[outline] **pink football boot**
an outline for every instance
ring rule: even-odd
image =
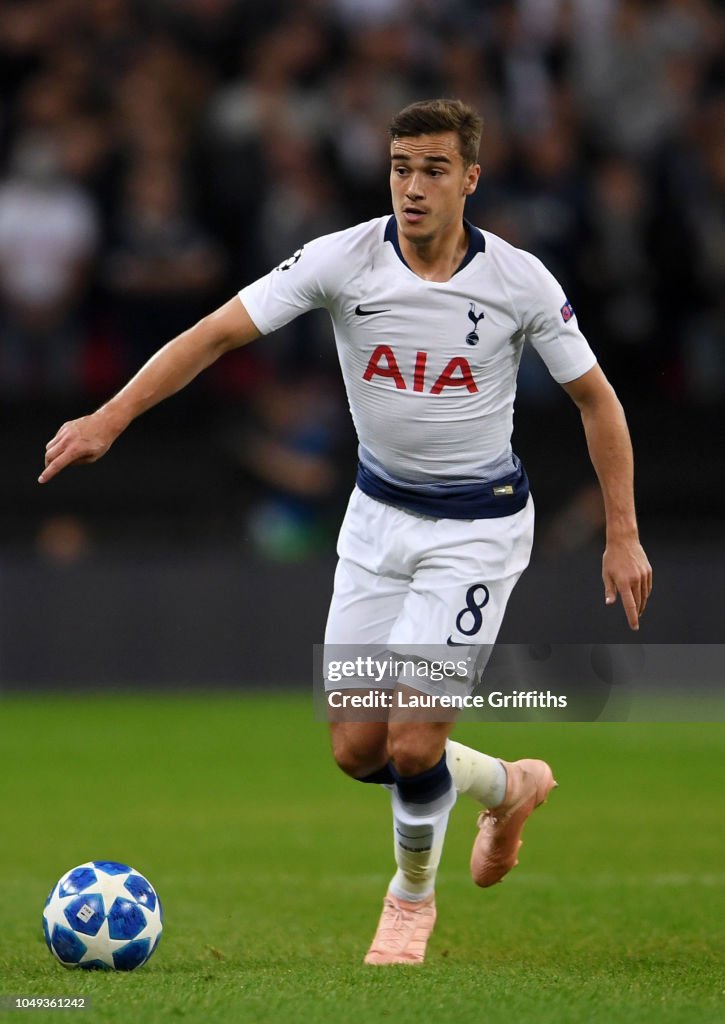
[[[436,916],[435,900],[434,893],[421,902],[410,902],[397,898],[389,892],[385,897],[383,909],[375,936],[364,962],[373,965],[404,964],[420,964],[424,960],[427,942],[435,924]]]
[[[501,881],[508,872],[518,864],[518,852],[522,842],[520,837],[526,820],[539,805],[545,802],[551,790],[557,786],[550,767],[543,760],[523,759],[512,763],[502,761],[507,773],[507,786],[503,802],[497,807],[483,811],[478,818],[479,831],[473,846],[470,869],[474,882],[481,887],[488,887]]]

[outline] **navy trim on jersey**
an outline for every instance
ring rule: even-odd
[[[359,460],[355,484],[361,491],[372,498],[407,511],[430,517],[463,520],[501,518],[520,512],[526,505],[529,494],[529,482],[522,464],[517,459],[517,466],[514,472],[499,479],[482,483],[450,484],[440,488],[439,493],[423,493],[413,485],[409,487],[385,480]]]
[[[467,251],[462,261],[454,273],[455,275],[468,265],[477,253],[485,253],[485,237],[482,231],[463,218],[463,222],[468,232],[469,243]],[[397,223],[394,215],[389,218],[385,229],[384,240],[391,242],[401,262],[411,270],[402,253],[399,242]]]

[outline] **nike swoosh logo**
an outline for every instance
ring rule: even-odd
[[[453,647],[457,646],[461,647],[464,646],[469,647],[474,645],[470,643],[462,643],[456,642],[452,640],[451,635],[447,640],[447,645]]]
[[[355,309],[355,314],[358,316],[368,316],[388,312],[391,310],[389,309],[381,309],[365,310],[358,304]]]

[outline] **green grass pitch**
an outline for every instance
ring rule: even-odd
[[[87,996],[93,1004],[89,1011],[34,1011],[31,1019],[75,1019],[86,1022],[255,1022],[503,1024],[704,1024],[725,1021],[722,966],[725,874],[722,846],[722,752],[725,726],[714,724],[465,724],[456,737],[504,757],[539,756],[551,761],[561,786],[528,823],[520,867],[492,891],[476,890],[466,874],[477,807],[462,797],[453,812],[438,885],[438,922],[424,967],[365,968],[361,962],[373,932],[393,860],[387,793],[350,782],[332,766],[324,724],[313,721],[308,696],[203,695],[4,698],[0,702],[0,995]],[[52,959],[43,942],[40,915],[49,888],[65,870],[83,861],[104,858],[126,861],[147,874],[160,893],[166,912],[165,937],[150,964],[131,975],[66,971]]]

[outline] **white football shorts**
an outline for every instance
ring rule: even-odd
[[[530,496],[523,510],[507,517],[470,520],[439,519],[411,513],[371,498],[355,487],[350,499],[338,539],[338,562],[325,636],[325,686],[327,690],[371,686],[369,674],[330,679],[329,664],[342,658],[371,657],[380,665],[389,654],[436,663],[444,658],[464,667],[457,680],[471,690],[478,682],[500,628],[507,602],[519,577],[529,563],[534,533],[534,504]],[[420,690],[414,674],[408,678],[396,671],[373,684],[388,689],[402,681]]]

